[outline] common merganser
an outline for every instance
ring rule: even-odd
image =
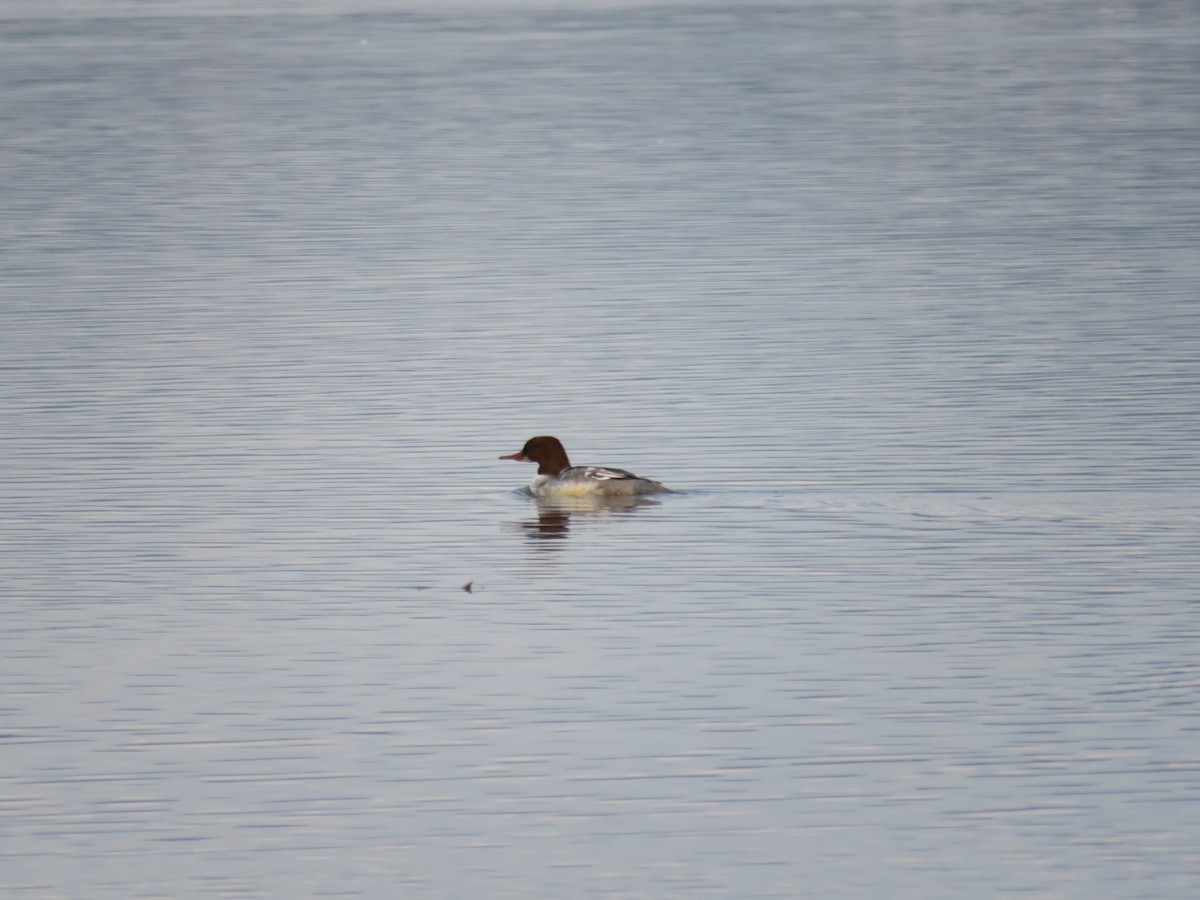
[[[529,485],[529,491],[537,497],[610,496],[624,496],[670,492],[669,488],[655,481],[639,477],[630,472],[616,468],[592,466],[571,466],[564,447],[557,438],[550,436],[537,436],[528,440],[520,452],[498,458],[538,462],[538,472]]]

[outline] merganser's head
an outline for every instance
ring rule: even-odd
[[[557,438],[550,436],[537,436],[528,440],[520,452],[509,455],[500,456],[499,459],[510,459],[520,461],[532,461],[539,463],[538,474],[556,475],[570,466],[566,452],[561,442]]]

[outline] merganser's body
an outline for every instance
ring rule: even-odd
[[[498,458],[538,462],[538,473],[529,485],[529,491],[536,497],[571,497],[626,496],[670,492],[668,488],[658,482],[640,477],[625,470],[600,466],[571,466],[565,450],[559,440],[551,436],[540,436],[529,439],[520,452]]]

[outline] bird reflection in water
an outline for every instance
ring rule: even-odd
[[[553,541],[565,539],[569,533],[571,519],[576,516],[597,519],[633,515],[641,507],[662,505],[659,501],[642,496],[594,496],[588,497],[553,498],[533,498],[538,516],[519,522],[520,526],[531,539]]]

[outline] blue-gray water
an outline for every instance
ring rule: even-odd
[[[1190,3],[897,2],[546,7],[344,4],[21,3],[0,16],[0,893],[7,897],[965,897],[1194,897],[1200,889],[1200,311],[1200,7]],[[577,462],[629,467],[681,491],[632,510],[541,511],[519,491],[531,468],[495,459],[539,432],[559,435]]]

